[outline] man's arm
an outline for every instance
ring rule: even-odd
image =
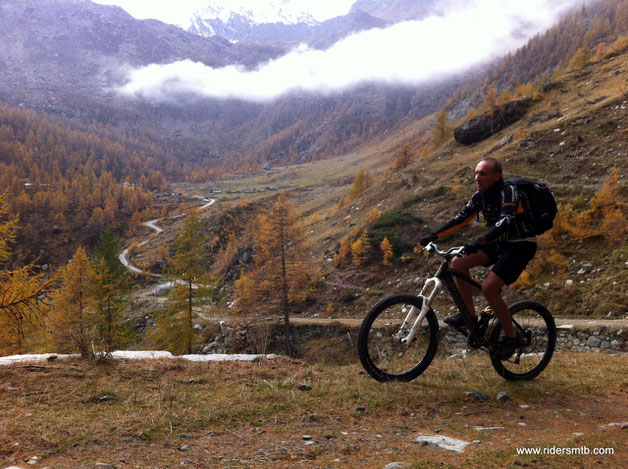
[[[481,207],[480,204],[480,196],[477,191],[471,198],[465,207],[460,212],[434,232],[421,238],[421,244],[426,245],[430,242],[447,236],[451,234],[466,225],[478,215]]]

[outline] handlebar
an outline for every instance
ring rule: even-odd
[[[434,242],[430,242],[430,243],[422,249],[429,253],[435,253],[440,256],[449,261],[454,257],[463,257],[465,254],[464,250],[464,246],[456,246],[452,247],[445,251],[441,250]]]

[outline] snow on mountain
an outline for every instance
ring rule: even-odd
[[[299,6],[298,3],[292,0],[272,0],[268,2],[260,2],[252,4],[241,0],[213,0],[212,4],[200,10],[194,15],[194,19],[213,20],[218,19],[224,23],[228,23],[236,16],[245,18],[252,24],[278,23],[291,24],[305,23],[303,24],[313,25],[318,23],[311,13]]]

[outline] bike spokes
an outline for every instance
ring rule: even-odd
[[[547,309],[535,302],[523,301],[512,305],[510,310],[516,330],[522,341],[522,344],[509,359],[503,361],[492,356],[491,360],[494,367],[499,374],[510,380],[520,380],[531,379],[538,375],[548,364],[554,351],[556,340],[556,330],[553,318]],[[504,334],[498,323],[491,334],[491,343],[496,344]]]
[[[430,363],[435,353],[438,340],[438,323],[432,311],[427,315],[421,326],[416,330],[414,334],[410,334],[421,306],[420,298],[408,295],[395,295],[379,302],[367,315],[360,331],[358,346],[361,360],[367,372],[380,381],[397,380],[410,380],[419,375]]]

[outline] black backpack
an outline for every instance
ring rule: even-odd
[[[545,184],[535,182],[523,177],[507,179],[504,183],[515,185],[519,191],[527,219],[533,230],[535,235],[539,235],[552,228],[554,219],[557,213],[557,206],[553,194]]]

